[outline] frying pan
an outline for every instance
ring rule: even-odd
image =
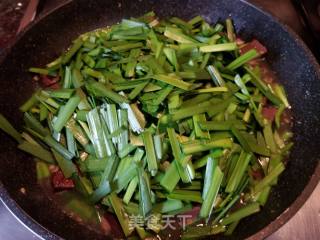
[[[188,0],[141,0],[137,1],[123,0],[112,1],[100,0],[94,1],[78,0],[59,7],[54,11],[44,16],[28,27],[4,53],[0,70],[0,111],[17,127],[21,122],[21,114],[17,109],[31,94],[34,87],[31,80],[31,76],[26,70],[31,66],[41,66],[59,56],[68,46],[73,39],[80,34],[100,27],[113,24],[124,18],[139,16],[153,9],[160,17],[177,16],[185,19],[189,19],[200,14],[212,24],[229,16],[233,18],[238,34],[245,39],[255,38],[265,44],[269,51],[267,59],[279,80],[286,88],[292,108],[294,119],[293,131],[295,144],[291,154],[287,168],[280,178],[279,183],[273,190],[267,204],[261,212],[242,221],[231,238],[238,239],[248,238],[255,239],[262,239],[269,235],[281,226],[298,211],[319,181],[320,175],[319,157],[320,153],[320,70],[315,59],[305,45],[292,31],[268,14],[243,1],[233,0],[200,0],[196,1]],[[17,150],[15,142],[4,134],[0,132],[0,196],[2,200],[18,219],[36,234],[45,239],[107,239],[94,231],[76,222],[63,213],[52,199],[44,194],[37,183],[34,163],[31,157]],[[22,187],[26,188],[25,194],[18,190]]]

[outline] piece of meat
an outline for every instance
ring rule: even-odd
[[[118,220],[117,219],[113,214],[109,213],[105,213],[102,218],[104,219],[101,223],[102,230],[109,233],[110,234],[116,239],[124,239],[124,235]]]
[[[49,89],[56,90],[61,88],[59,83],[56,83],[48,87],[51,88]]]
[[[241,55],[247,52],[252,49],[256,49],[257,51],[260,55],[261,56],[267,53],[267,48],[258,41],[258,40],[255,39],[250,42],[249,42],[241,47],[240,49],[240,53]]]
[[[261,76],[262,80],[266,83],[269,84],[273,84],[275,80],[276,77],[275,76],[274,72],[273,72],[265,61],[262,61],[259,66],[260,66]]]
[[[191,224],[196,221],[200,212],[200,206],[194,206],[191,210],[187,211],[182,214],[180,214],[182,217],[183,215],[185,219],[181,218],[179,218],[179,215],[177,215],[179,220],[179,224],[182,225],[180,224],[184,224],[188,225]],[[182,222],[185,221],[184,223]]]
[[[262,111],[262,115],[267,119],[271,121],[271,122],[274,121],[275,116],[277,111],[277,109],[278,108],[269,106],[267,107],[263,107]]]
[[[59,170],[52,173],[52,184],[55,190],[64,190],[71,189],[75,187],[74,183],[72,179],[65,178],[62,171],[59,168]]]
[[[101,217],[101,220],[100,225],[102,230],[105,235],[110,235],[112,227],[111,226],[109,222],[105,217]]]
[[[236,40],[236,44],[241,47],[241,46],[245,44],[245,41],[239,37],[237,37]]]
[[[260,76],[263,81],[268,84],[272,85],[275,81],[276,77],[274,72],[273,72],[268,64],[265,60],[265,59],[260,58],[256,58],[247,63],[253,68],[251,69],[253,69],[257,67],[260,69]]]
[[[54,172],[60,171],[59,170],[60,168],[56,165],[52,164],[49,165],[49,170],[52,175]]]
[[[40,82],[43,87],[48,87],[53,89],[57,89],[61,87],[59,85],[58,83],[60,79],[59,76],[55,77],[53,77],[46,75],[41,75],[40,78]]]
[[[266,105],[268,101],[268,99],[267,98],[263,96],[261,102],[262,106],[266,106]]]
[[[264,175],[262,171],[263,170],[258,169],[256,170],[250,169],[250,173],[252,177],[256,180],[260,180],[263,179]]]

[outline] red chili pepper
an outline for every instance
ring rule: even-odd
[[[52,183],[55,190],[62,190],[71,189],[75,187],[74,183],[72,179],[69,179],[65,178],[61,170],[59,168],[59,170],[52,173]]]

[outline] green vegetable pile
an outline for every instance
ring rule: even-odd
[[[161,214],[181,214],[199,205],[198,221],[204,220],[205,224],[201,227],[188,226],[182,235],[184,239],[207,236],[220,233],[231,234],[241,219],[259,211],[267,201],[271,188],[285,168],[284,162],[292,145],[290,140],[292,133],[287,129],[283,130],[281,116],[289,106],[283,87],[276,83],[268,84],[263,80],[260,67],[251,63],[262,56],[254,47],[241,55],[239,49],[247,43],[238,43],[231,19],[227,19],[225,25],[218,23],[212,27],[200,15],[187,22],[176,17],[160,20],[151,12],[139,18],[124,19],[118,24],[86,33],[78,37],[64,54],[43,68],[29,68],[38,78],[58,79],[59,89],[40,88],[19,108],[24,114],[25,125],[20,135],[1,114],[1,128],[18,141],[18,148],[34,156],[49,165],[54,164],[60,168],[65,178],[71,179],[78,190],[92,203],[101,203],[116,215],[126,237],[131,236],[135,230],[142,239],[161,230]],[[150,216],[156,216],[156,221],[143,227],[131,227],[129,220],[130,215],[141,215],[145,220]],[[266,105],[275,109],[275,118],[268,119],[264,116],[263,109]]]

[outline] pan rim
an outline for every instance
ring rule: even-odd
[[[253,240],[263,239],[269,236],[278,230],[292,218],[306,202],[320,181],[320,163],[318,159],[318,163],[313,173],[305,187],[301,193],[288,208],[281,213],[276,219],[252,235],[247,238]],[[29,230],[40,239],[45,239],[46,235],[50,239],[62,239],[54,233],[44,227],[23,210],[9,194],[0,180],[0,200],[6,208],[23,226]],[[238,0],[242,3],[252,8],[273,21],[279,25],[283,31],[289,35],[304,51],[309,61],[310,65],[314,66],[315,72],[320,80],[320,66],[315,57],[311,51],[300,37],[288,25],[275,16],[270,13],[261,6],[257,6],[244,0]],[[0,66],[9,54],[17,42],[31,29],[49,15],[63,7],[70,5],[75,1],[69,0],[58,5],[49,11],[46,12],[30,24],[17,35],[17,37],[0,52]]]
[[[45,236],[49,235],[51,240],[62,239],[59,237],[55,234],[47,229],[39,223],[36,221],[17,204],[15,200],[11,198],[9,194],[3,185],[3,184],[0,180],[0,203],[2,203],[7,211],[25,228],[30,231],[33,235],[37,237],[37,239],[46,240]]]
[[[318,158],[318,163],[313,173],[304,189],[301,193],[289,207],[285,210],[274,220],[254,234],[246,239],[255,240],[264,239],[274,233],[279,229],[285,225],[289,220],[295,216],[298,211],[299,211],[309,198],[317,186],[320,182],[320,161]],[[320,79],[320,66],[314,55],[306,44],[294,30],[288,25],[282,21],[276,16],[273,15],[261,6],[257,6],[252,3],[248,2],[244,0],[239,0],[245,4],[246,4],[275,22],[280,26],[282,30],[290,35],[299,46],[303,49],[307,56],[311,65],[314,65],[318,79]]]

